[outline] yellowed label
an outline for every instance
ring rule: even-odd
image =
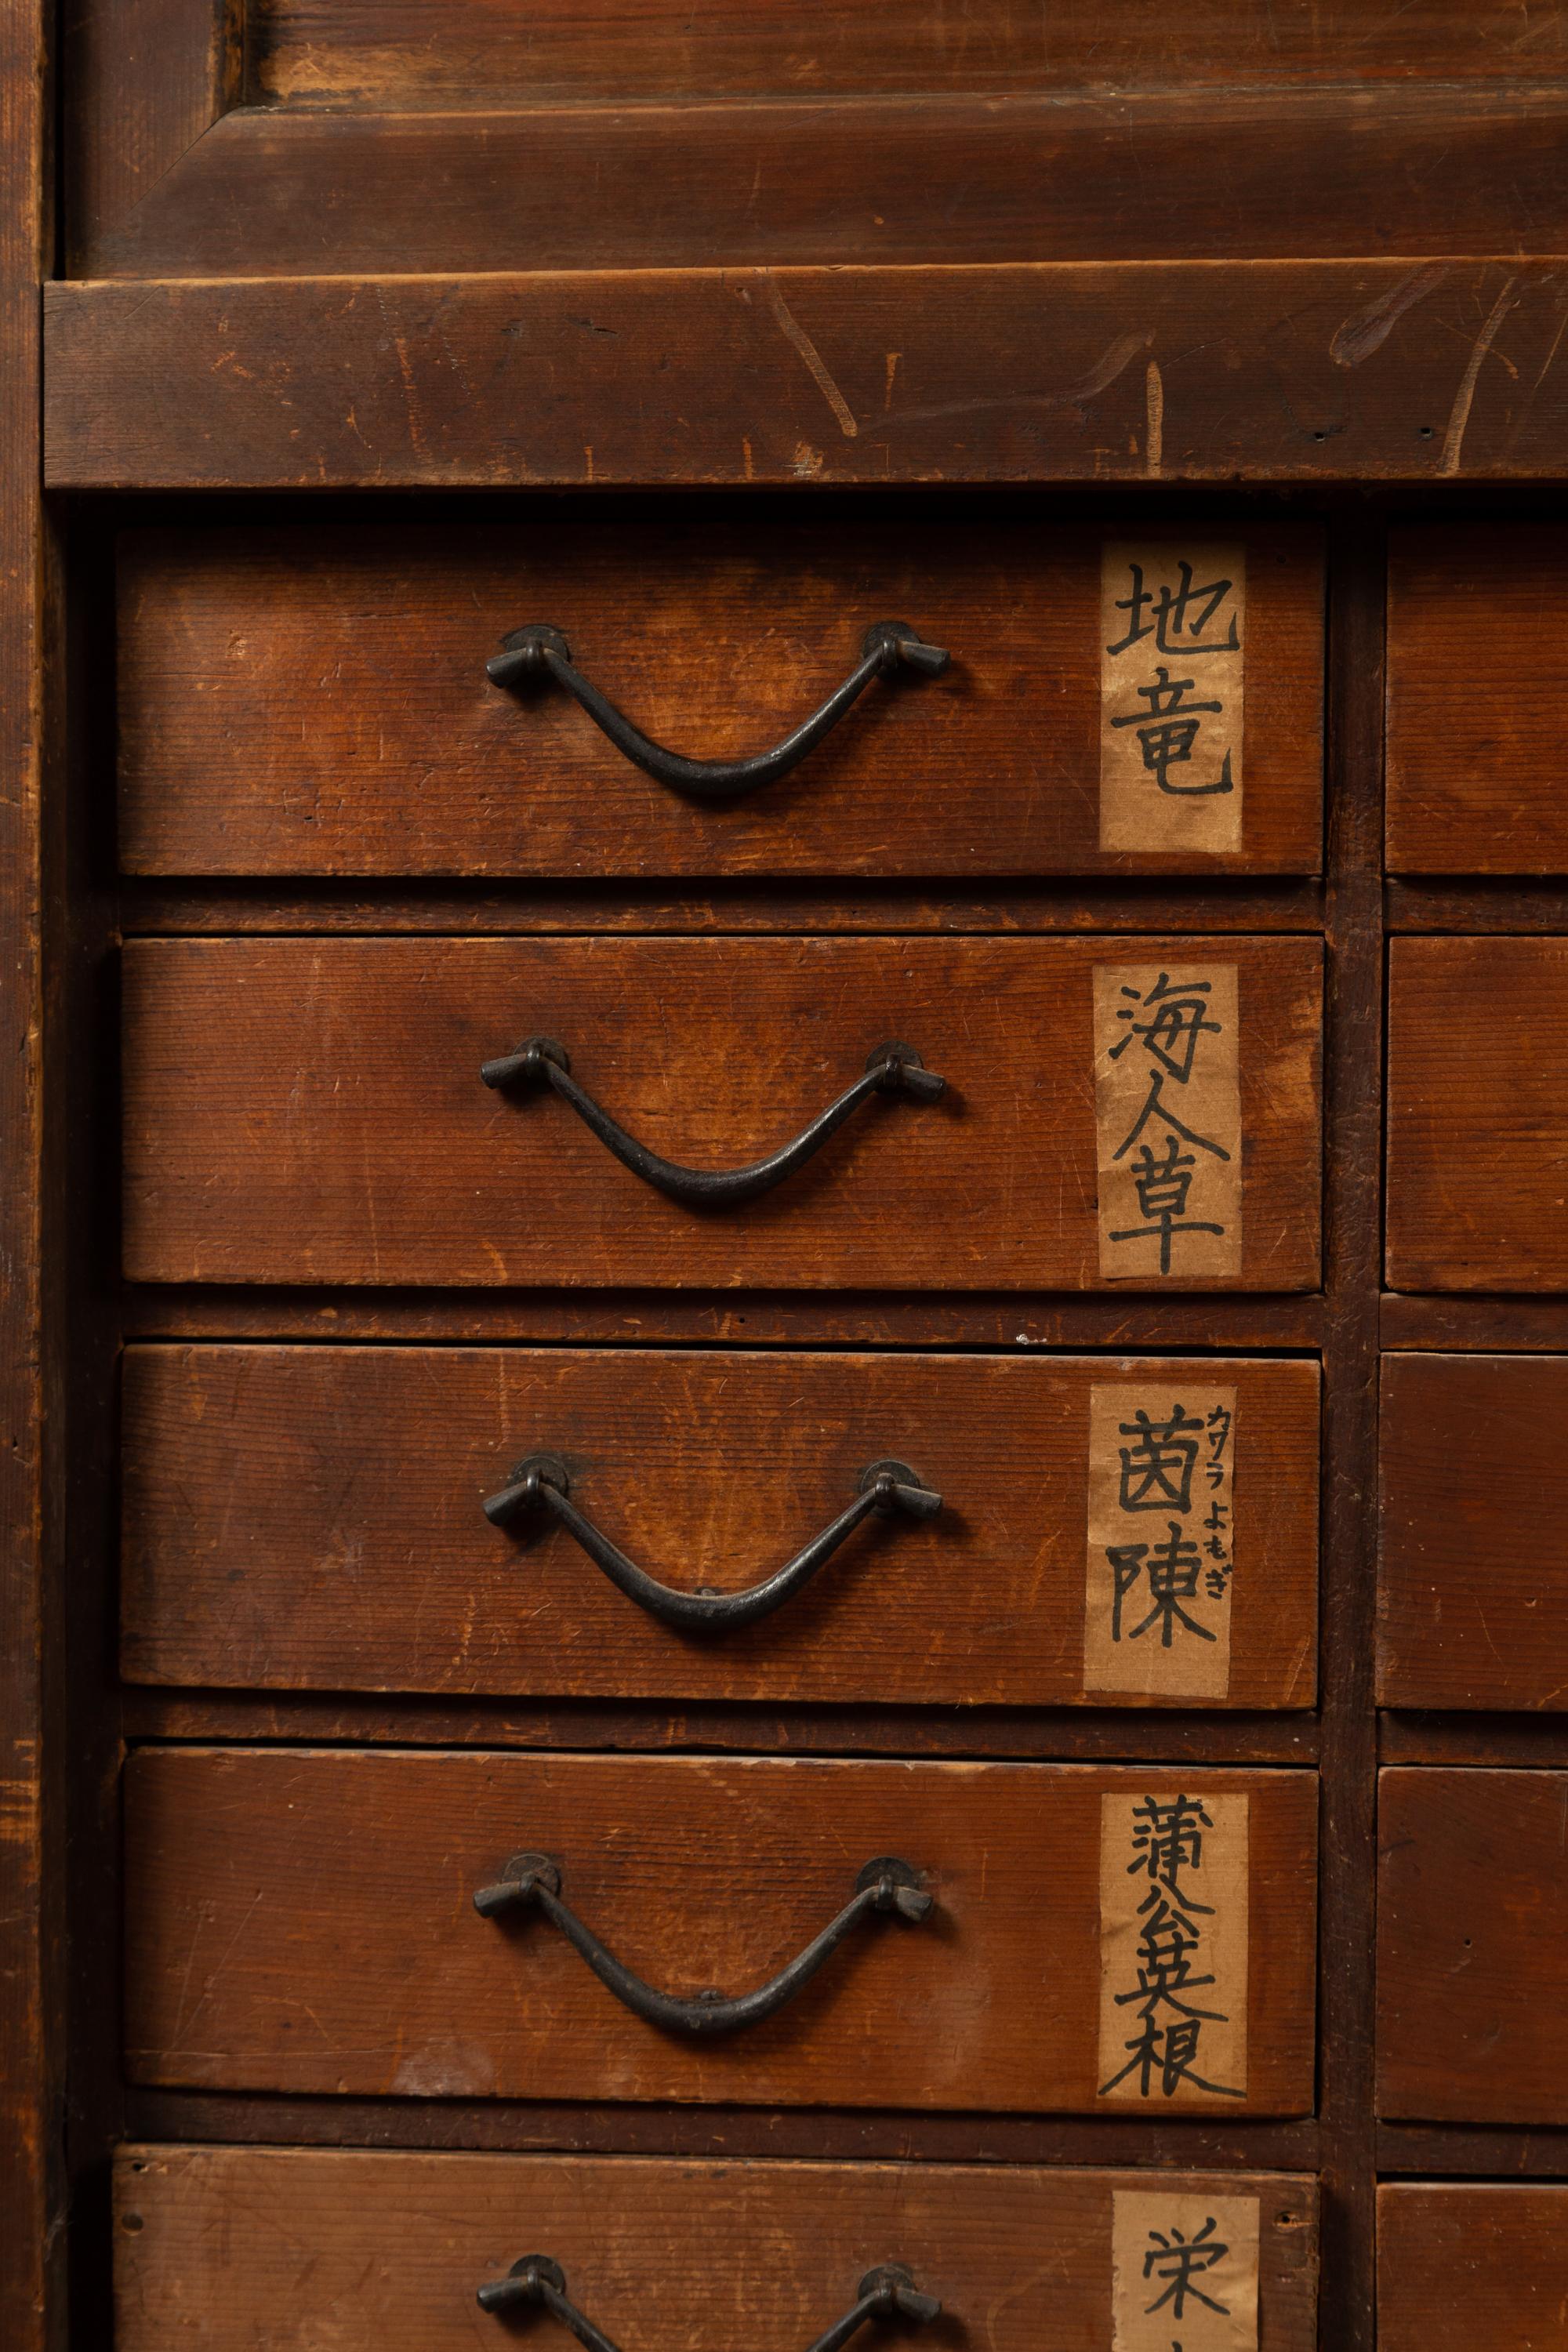
[[[1242,846],[1246,554],[1239,543],[1167,543],[1108,542],[1102,551],[1101,624],[1100,847],[1119,851],[1226,854]]]
[[[1202,950],[1164,966],[1096,965],[1092,977],[1099,1190],[1099,1266],[1107,1279],[1194,1282],[1239,1275],[1242,1264],[1242,1145],[1239,1087],[1239,989],[1237,965],[1209,961]]]
[[[1256,2197],[1210,2197],[1142,2191],[1113,2193],[1112,2249],[1112,2352],[1259,2352],[1258,2305],[1260,2200]]]
[[[1091,1387],[1089,1403],[1086,1605],[1083,1690],[1196,1699],[1225,1697],[1230,1685],[1237,1390],[1177,1381]]]
[[[1207,1795],[1170,1786],[1101,1799],[1100,2098],[1121,2105],[1223,2106],[1246,2097],[1247,2061],[1248,1885],[1248,1797],[1245,1794]]]

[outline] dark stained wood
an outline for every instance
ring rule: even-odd
[[[1384,1346],[1392,1349],[1545,1353],[1568,1351],[1568,1297],[1412,1297],[1388,1293],[1383,1299],[1379,1321]]]
[[[47,289],[47,478],[58,488],[240,488],[968,481],[1555,479],[1562,472],[1568,372],[1556,369],[1561,272],[1552,260],[1373,260],[689,270],[150,284],[77,281]]]
[[[44,1265],[46,1184],[54,1252],[58,1145],[42,1069],[47,1003],[52,1018],[58,841],[45,786],[45,658],[52,649],[52,557],[40,503],[38,282],[50,234],[47,67],[53,12],[21,0],[0,13],[0,2332],[6,2352],[56,2352],[63,2341],[65,2190],[61,2160],[65,1961],[61,1940],[64,1756],[54,1747],[58,1732],[58,1259]]]
[[[616,2341],[635,2344],[656,2315],[659,2339],[711,2351],[795,2352],[854,2304],[858,2282],[872,2265],[899,2259],[943,2305],[942,2338],[1011,2352],[1097,2352],[1110,2340],[1114,2196],[1144,2187],[1137,2174],[910,2165],[755,2164],[129,2147],[115,2166],[121,2352],[251,2352],[258,2313],[271,2330],[305,2344],[350,2311],[361,2340],[394,2352],[440,2352],[476,2342],[472,2289],[532,2251],[547,2252],[563,2268],[571,2297]],[[1272,2352],[1310,2352],[1316,2341],[1317,2191],[1311,2181],[1275,2174],[1194,2175],[1164,2175],[1159,2186],[1171,2195],[1258,2198],[1260,2326]]]
[[[1101,1795],[1142,1792],[1149,1773],[1013,1766],[174,1748],[141,1750],[127,1767],[127,2061],[132,2080],[153,2084],[447,2096],[596,2097],[949,2108],[1093,2110],[1097,2097]],[[837,1912],[865,1860],[900,1853],[930,1874],[939,1906],[925,1930],[877,1921],[767,2024],[716,2042],[667,2037],[626,2012],[548,1923],[483,1920],[469,1899],[522,1843],[560,1855],[566,1897],[632,1968],[675,1991],[754,1984],[783,1965]],[[1251,1794],[1248,2096],[1214,2100],[1226,2114],[1302,2114],[1312,2105],[1316,1780],[1309,1773],[1198,1772],[1193,1792]]]
[[[1383,82],[1291,92],[1271,88],[1092,94],[821,96],[795,89],[765,102],[546,103],[475,112],[241,110],[216,122],[123,213],[81,241],[73,275],[101,279],[486,272],[527,267],[542,270],[1065,262],[1079,266],[1163,258],[1359,259],[1371,249],[1430,268],[1432,256],[1551,254],[1568,226],[1561,154],[1568,106],[1564,85],[1474,86]]]
[[[126,948],[125,1266],[132,1279],[595,1285],[1100,1288],[1090,992],[1093,964],[1201,956],[1194,941],[138,941]],[[1214,951],[1239,971],[1244,1261],[1241,1288],[1309,1288],[1318,1268],[1320,952],[1308,941],[1226,940]],[[580,1082],[651,1147],[696,1166],[743,1165],[816,1118],[888,1038],[907,1040],[951,1086],[934,1105],[875,1099],[786,1184],[738,1211],[700,1213],[669,1201],[630,1175],[553,1094],[505,1098],[479,1083],[479,1064],[533,1033],[563,1040]]]
[[[1163,2124],[1097,2116],[1010,2116],[832,2109],[758,2109],[721,2105],[549,2104],[542,2101],[316,2098],[141,2088],[129,2093],[127,2137],[243,2146],[632,2156],[805,2158],[818,2161],[998,2163],[1184,2169],[1197,2166],[1313,2171],[1321,2134],[1313,2119],[1282,2122],[1188,2115]],[[1483,2138],[1514,2144],[1528,2136],[1448,2134],[1460,2147]]]
[[[121,1714],[127,1739],[183,1739],[213,1743],[289,1740],[316,1744],[469,1746],[541,1750],[868,1755],[1085,1763],[1146,1760],[1168,1764],[1315,1763],[1321,1746],[1316,1718],[1298,1713],[1138,1712],[1125,1707],[979,1706],[932,1709],[906,1705],[767,1706],[742,1701],[686,1701],[673,1713],[634,1703],[570,1700],[522,1704],[490,1698],[463,1700],[290,1692],[268,1695],[139,1685],[126,1688]]]
[[[1379,2344],[1383,2352],[1468,2352],[1483,2344],[1489,2352],[1531,2352],[1561,2340],[1568,2298],[1568,2188],[1511,2184],[1457,2183],[1445,2185],[1388,2184],[1380,2188],[1378,2206]]]
[[[1521,1713],[1477,1712],[1447,1713],[1426,1710],[1386,1710],[1379,1717],[1378,1746],[1380,1759],[1386,1764],[1431,1764],[1495,1768],[1552,1766],[1562,1754],[1560,1727],[1553,1717]]]
[[[1315,870],[1321,827],[1322,542],[1311,525],[1247,527],[1244,848],[1234,856],[1108,853],[1100,847],[1101,532],[1041,531],[1041,517],[742,512],[579,516],[568,534],[535,529],[164,531],[128,536],[120,552],[119,697],[121,861],[134,874],[384,876],[930,875]],[[699,758],[757,751],[785,735],[855,664],[868,623],[902,616],[956,656],[946,678],[875,688],[795,774],[736,803],[703,803],[669,793],[623,759],[564,693],[501,694],[484,677],[483,660],[518,622],[542,615],[563,629],[583,668],[655,739]],[[1106,535],[1170,541],[1159,520]]]
[[[1568,1580],[1553,1495],[1568,1419],[1568,1360],[1533,1357],[1507,1360],[1427,1355],[1386,1357],[1382,1374],[1382,1483],[1378,1696],[1385,1706],[1421,1708],[1568,1709]]]
[[[1314,1692],[1318,1384],[1315,1366],[1214,1361],[1177,1369],[1161,1362],[622,1351],[203,1348],[132,1349],[125,1361],[122,1668],[129,1680],[258,1688],[727,1698],[822,1703],[1058,1706],[1082,1698],[1089,1390],[1096,1381],[1147,1381],[1156,1412],[1180,1399],[1182,1378],[1237,1388],[1231,1707],[1307,1706]],[[945,1499],[938,1520],[868,1525],[784,1612],[736,1637],[700,1643],[666,1630],[614,1590],[560,1526],[535,1520],[516,1536],[493,1528],[478,1507],[536,1449],[567,1460],[577,1507],[650,1574],[681,1589],[737,1590],[763,1580],[847,1506],[868,1463],[904,1457]]]
[[[1554,1041],[1568,1015],[1568,941],[1491,937],[1473,940],[1395,940],[1389,950],[1387,1276],[1394,1290],[1553,1292],[1568,1288],[1568,1093],[1561,1085]]]
[[[1568,2118],[1568,2027],[1561,1997],[1563,1953],[1568,1934],[1568,1875],[1563,1864],[1568,1821],[1568,1773],[1393,1769],[1379,1776],[1378,2107],[1388,2118],[1563,2125]]]
[[[918,0],[891,11],[869,0],[802,9],[795,0],[700,0],[700,5],[626,13],[604,0],[570,0],[521,16],[511,0],[445,0],[437,38],[426,0],[251,0],[247,24],[253,96],[270,104],[379,107],[661,98],[674,102],[729,93],[1066,90],[1103,85],[1143,90],[1205,85],[1220,94],[1254,78],[1268,84],[1378,78],[1535,83],[1568,70],[1568,22],[1553,5],[1523,19],[1511,0],[1425,0],[1373,14],[1356,0],[1272,0],[1266,10],[1237,9],[1226,0],[1195,0],[1176,17],[1157,0],[1130,0],[1110,13],[1084,1],[1022,13],[1005,0],[970,0],[960,19],[940,0]]]
[[[1389,576],[1388,862],[1394,869],[1418,874],[1568,874],[1568,761],[1552,719],[1568,688],[1568,654],[1561,624],[1568,582],[1559,531],[1542,523],[1454,526],[1433,523],[1401,530],[1391,539]]]
[[[65,226],[77,262],[145,199],[220,117],[238,94],[243,0],[76,0],[65,13],[64,70],[68,187]]]

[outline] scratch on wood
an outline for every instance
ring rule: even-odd
[[[1481,367],[1506,315],[1519,304],[1513,290],[1517,278],[1511,275],[1505,282],[1475,343],[1455,399],[1443,446],[1440,471],[1447,476],[1456,475],[1459,469],[1464,438]]]
[[[901,352],[895,351],[885,353],[885,390],[884,413],[890,409],[895,377],[901,356]]]
[[[1330,357],[1336,365],[1349,370],[1358,366],[1382,346],[1402,316],[1443,283],[1450,273],[1445,265],[1428,265],[1407,274],[1365,308],[1345,319],[1330,341]]]
[[[791,313],[771,273],[763,272],[762,278],[764,289],[780,328],[802,359],[833,412],[845,438],[856,438],[858,428],[855,417],[813,342]]]
[[[1146,369],[1147,441],[1146,447],[1146,472],[1151,478],[1158,476],[1162,469],[1164,397],[1162,374],[1157,362],[1151,361]]]

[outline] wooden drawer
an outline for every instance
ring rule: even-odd
[[[125,950],[125,1264],[135,1279],[178,1281],[1080,1289],[1122,1286],[1289,1290],[1313,1286],[1319,1268],[1321,947],[1308,939],[1143,940],[216,940],[132,942]],[[692,1209],[638,1180],[542,1079],[492,1092],[480,1066],[540,1034],[565,1046],[575,1082],[653,1151],[700,1168],[745,1166],[815,1121],[890,1041],[902,1041],[948,1082],[941,1100],[874,1093],[787,1182],[742,1206]],[[1151,1034],[1177,1003],[1199,1024],[1182,1040]]]
[[[1418,1769],[1386,1769],[1381,1776],[1378,1976],[1379,2111],[1387,2117],[1479,2123],[1561,2125],[1568,2122],[1568,2025],[1562,1999],[1563,1955],[1568,1947],[1568,1877],[1563,1865],[1568,1772]]]
[[[1469,939],[1398,939],[1391,943],[1388,1059],[1387,1270],[1391,1286],[1402,1290],[1552,1292],[1568,1288],[1568,1092],[1561,1083],[1554,1044],[1568,1023],[1568,940],[1497,936]]]
[[[1308,1706],[1314,1687],[1319,1375],[1310,1363],[476,1349],[204,1346],[132,1348],[124,1362],[123,1669],[131,1680],[245,1687],[889,1702]],[[868,1467],[894,1458],[943,1502],[936,1517],[880,1507],[776,1613],[700,1641],[653,1612],[713,1591],[742,1603],[858,1500]],[[671,1598],[618,1591],[542,1497],[493,1526],[479,1508],[539,1454],[555,1457],[546,1482]]]
[[[129,2068],[140,2083],[319,2093],[1159,2114],[1304,2114],[1313,2100],[1316,1778],[1307,1773],[922,1763],[214,1749],[141,1750],[126,1768]],[[934,1900],[928,1916],[862,1916],[804,1990],[763,2021],[732,2032],[668,2031],[622,2006],[538,1900],[481,1916],[472,1898],[521,1853],[552,1857],[564,1902],[626,1967],[678,1999],[750,1993],[795,1959],[853,1898],[864,1864],[898,1856]]]
[[[121,845],[131,872],[165,875],[970,876],[1142,871],[1316,871],[1321,822],[1322,545],[1312,526],[1266,526],[1176,538],[1060,529],[1039,515],[838,510],[804,520],[763,503],[740,514],[595,510],[547,528],[261,530],[127,534],[120,561]],[[516,696],[487,682],[485,662],[517,626],[543,620],[565,634],[574,661],[647,734],[692,758],[733,760],[784,738],[857,666],[868,625],[900,620],[953,655],[945,677],[878,682],[795,771],[721,801],[672,790],[630,763],[557,684]]]
[[[337,2352],[438,2352],[514,2339],[476,2309],[476,2292],[537,2252],[559,2266],[570,2299],[617,2346],[689,2346],[696,2352],[800,2352],[852,2306],[866,2274],[895,2263],[943,2308],[940,2326],[870,2326],[865,2341],[1017,2352],[1103,2352],[1111,2341],[1141,2352],[1138,2324],[1215,2322],[1215,2303],[1228,2314],[1227,2344],[1309,2352],[1316,2345],[1317,2185],[1280,2174],[1045,2170],[1021,2167],[689,2161],[163,2147],[124,2148],[114,2167],[119,2352],[256,2352],[259,2344],[331,2345]]]
[[[1378,2191],[1378,2344],[1382,2352],[1543,2352],[1562,2344],[1568,2301],[1568,2189],[1541,2184],[1385,2183]]]
[[[1490,1357],[1389,1355],[1382,1365],[1379,1698],[1389,1706],[1560,1711],[1568,1706],[1568,1581],[1552,1479],[1541,1472],[1560,1458],[1568,1424],[1568,1360],[1533,1356]]]
[[[1568,874],[1568,760],[1557,720],[1568,687],[1568,563],[1558,526],[1511,523],[1407,528],[1392,534],[1389,562],[1386,856],[1393,870],[1433,874]]]

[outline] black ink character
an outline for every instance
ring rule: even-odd
[[[1169,2233],[1150,2230],[1151,2247],[1144,2255],[1143,2279],[1166,2282],[1165,2292],[1145,2309],[1150,2315],[1171,2304],[1175,2320],[1184,2318],[1187,2299],[1192,2298],[1221,2315],[1229,2315],[1229,2307],[1210,2298],[1195,2284],[1195,2280],[1219,2265],[1230,2250],[1215,2237],[1215,2221],[1211,2215],[1189,2242],[1181,2228],[1172,2223]]]
[[[1128,1866],[1128,1875],[1147,1875],[1153,1883],[1165,1886],[1186,1908],[1202,1910],[1206,1906],[1194,1903],[1181,1891],[1178,1874],[1184,1868],[1195,1871],[1202,1867],[1203,1832],[1214,1825],[1201,1801],[1180,1794],[1167,1801],[1147,1794],[1135,1804],[1131,1821],[1134,1858]]]
[[[1218,624],[1221,610],[1235,583],[1229,577],[1194,585],[1191,563],[1177,561],[1178,587],[1163,585],[1155,592],[1145,589],[1143,566],[1131,562],[1131,593],[1117,601],[1113,609],[1129,614],[1128,634],[1105,648],[1108,656],[1118,656],[1152,634],[1157,651],[1192,659],[1206,654],[1239,650],[1238,618],[1233,608],[1227,635],[1208,637],[1207,631]]]
[[[1184,1514],[1190,1508],[1191,1483],[1199,1451],[1199,1436],[1204,1424],[1176,1402],[1166,1418],[1155,1422],[1143,1408],[1135,1408],[1131,1422],[1119,1425],[1119,1434],[1134,1442],[1119,1449],[1121,1465],[1119,1507],[1123,1513],[1173,1509]]]
[[[1151,706],[1145,714],[1130,713],[1111,719],[1111,729],[1136,727],[1144,769],[1154,776],[1159,790],[1171,796],[1215,796],[1234,790],[1230,751],[1226,751],[1217,780],[1205,784],[1181,784],[1169,782],[1170,768],[1190,763],[1204,714],[1223,712],[1222,700],[1186,700],[1196,682],[1193,677],[1173,679],[1163,665],[1156,667],[1154,683],[1136,688],[1137,695]]]
[[[1142,1040],[1145,1050],[1176,1082],[1185,1085],[1192,1069],[1201,1034],[1222,1034],[1223,1024],[1207,1016],[1212,982],[1203,981],[1173,983],[1163,971],[1144,994],[1126,984],[1120,992],[1132,1003],[1118,1010],[1117,1020],[1130,1024],[1127,1034],[1110,1048],[1108,1059],[1117,1060],[1135,1038]],[[1135,1016],[1135,1007],[1151,1012],[1152,1017],[1141,1023]]]
[[[1185,1611],[1181,1603],[1196,1599],[1203,1560],[1198,1547],[1187,1538],[1178,1522],[1172,1520],[1167,1540],[1152,1548],[1144,1544],[1107,1548],[1114,1580],[1112,1640],[1121,1639],[1122,1601],[1136,1581],[1147,1558],[1148,1589],[1154,1604],[1141,1622],[1131,1627],[1128,1638],[1135,1641],[1158,1623],[1161,1647],[1171,1648],[1176,1623],[1198,1638],[1214,1643],[1217,1636]]]

